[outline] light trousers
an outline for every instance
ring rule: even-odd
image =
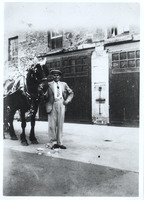
[[[52,111],[48,114],[48,142],[51,143],[56,143],[60,145],[62,145],[63,128],[64,121],[65,115],[65,105],[63,105],[63,99],[61,99],[59,100],[55,102],[54,102]]]

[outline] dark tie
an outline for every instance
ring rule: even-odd
[[[57,97],[61,96],[60,95],[60,91],[58,83],[57,84]]]

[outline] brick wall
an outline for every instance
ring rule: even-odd
[[[41,54],[46,54],[44,53],[48,52],[47,37],[47,33],[45,32],[41,32],[35,31],[37,32],[28,32],[21,35],[19,35],[19,48],[18,46],[19,52],[19,67],[21,70],[25,70],[27,68],[32,65],[34,58],[40,55]]]

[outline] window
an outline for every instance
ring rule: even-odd
[[[17,37],[9,38],[8,44],[9,46],[8,45],[8,50],[9,60],[11,60],[13,58],[17,58],[18,56],[18,35]]]
[[[107,38],[111,38],[119,34],[118,33],[117,27],[113,27],[109,29],[108,28],[107,37]]]
[[[63,58],[62,67],[63,65],[63,73],[65,78],[72,77],[77,77],[88,76],[89,64],[90,64],[89,61],[89,56],[85,55],[79,56],[80,55],[72,56],[73,55],[66,57]]]
[[[118,69],[123,68],[136,68],[140,66],[140,50],[136,50],[138,51],[132,51],[124,52],[116,53],[112,54],[112,68],[114,69],[118,68],[116,69],[120,68]]]
[[[48,33],[48,47],[52,49],[57,49],[62,48],[63,44],[63,36],[62,31],[52,31]]]
[[[53,39],[57,38],[62,37],[62,32],[58,31],[53,32],[55,31],[51,31],[51,39]]]

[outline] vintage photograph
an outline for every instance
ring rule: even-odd
[[[13,197],[120,197],[138,198],[141,196],[140,187],[140,148],[140,49],[141,45],[140,28],[140,2],[122,2],[50,2],[4,2],[4,42],[3,85],[3,175],[2,198]]]

